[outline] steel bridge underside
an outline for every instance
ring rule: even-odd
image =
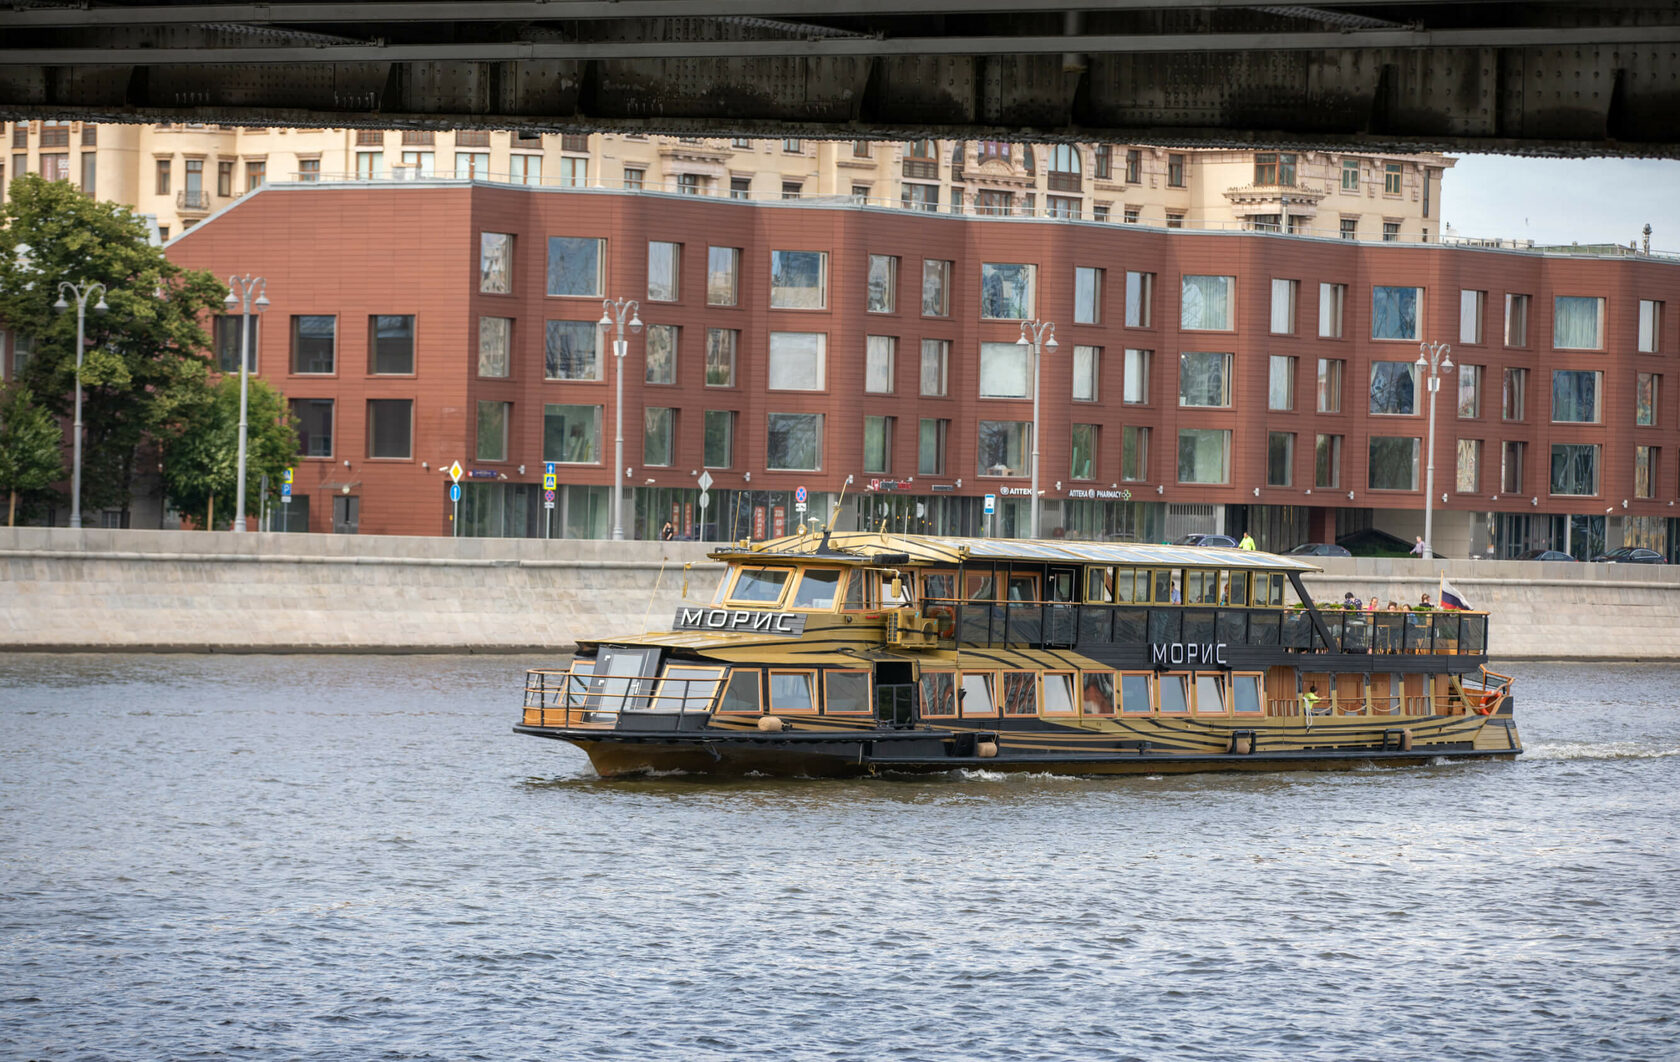
[[[488,0],[477,2],[98,3],[80,6],[0,1],[0,117],[307,126],[493,128],[859,139],[926,136],[1225,145],[1680,157],[1680,0],[1647,4],[1497,0],[1273,6],[1217,0],[1109,0],[1082,10],[1040,0]]]

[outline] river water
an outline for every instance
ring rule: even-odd
[[[964,774],[867,782],[598,780],[576,749],[511,734],[525,660],[505,657],[0,656],[0,1057],[22,1059],[1284,1059],[1661,1059],[1680,1053],[1680,667],[1518,665],[1518,716],[1529,752],[1517,762],[1345,773],[1074,779]]]

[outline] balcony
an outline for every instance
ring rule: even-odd
[[[1048,190],[1052,192],[1073,192],[1078,193],[1082,191],[1082,175],[1078,173],[1059,171],[1053,171],[1048,174]]]
[[[902,161],[902,175],[904,179],[938,180],[938,160],[926,159],[907,158]]]
[[[205,190],[188,190],[184,189],[177,192],[176,199],[177,208],[184,211],[194,211],[207,212],[211,206],[211,195]]]

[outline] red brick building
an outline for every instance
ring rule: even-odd
[[[1436,410],[1434,517],[1437,549],[1452,556],[1568,543],[1579,555],[1628,541],[1674,551],[1680,476],[1680,325],[1680,264],[1639,256],[1603,257],[1144,228],[1122,224],[935,215],[815,202],[759,203],[601,191],[416,182],[397,186],[278,185],[246,197],[169,244],[170,256],[185,266],[265,277],[270,305],[259,326],[257,372],[292,400],[306,434],[289,523],[300,530],[450,534],[449,465],[464,466],[460,534],[608,535],[616,407],[612,331],[598,328],[605,298],[635,299],[645,330],[628,338],[624,368],[625,532],[651,538],[668,519],[680,534],[769,535],[794,524],[797,487],[825,517],[845,487],[840,522],[969,534],[987,531],[984,496],[998,497],[992,533],[1026,533],[1034,382],[1030,348],[1018,344],[1022,317],[1054,323],[1057,346],[1041,358],[1040,475],[1044,533],[1158,539],[1188,530],[1250,530],[1271,549],[1375,526],[1408,541],[1422,530],[1428,454],[1428,373],[1415,365],[1422,341],[1452,344]],[[556,462],[555,510],[542,509],[544,462]],[[702,472],[714,482],[700,510]],[[218,332],[229,351],[238,328]]]

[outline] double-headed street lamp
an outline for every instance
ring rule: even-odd
[[[627,321],[632,334],[639,334],[643,325],[637,313],[638,305],[637,300],[603,299],[604,313],[598,325],[602,327],[615,327],[614,354],[616,365],[615,441],[613,511],[613,540],[624,539],[622,519],[622,499],[624,470],[623,447],[623,385],[624,373],[623,364],[628,345],[624,337],[624,331]]]
[[[1022,320],[1018,345],[1031,346],[1033,361],[1032,371],[1033,403],[1031,451],[1031,538],[1040,538],[1039,458],[1040,429],[1039,425],[1040,403],[1041,350],[1055,351],[1059,345],[1054,336],[1054,322]]]
[[[76,391],[74,411],[73,442],[72,507],[69,522],[71,528],[82,528],[81,497],[82,446],[83,427],[82,418],[83,392],[81,378],[85,340],[85,317],[87,301],[97,289],[100,297],[94,307],[96,313],[106,313],[109,308],[104,299],[108,289],[103,283],[84,281],[80,286],[64,280],[59,286],[59,297],[53,308],[60,312],[68,310],[69,305],[65,298],[66,289],[74,294],[76,300],[77,330],[75,358]]]
[[[1435,551],[1432,535],[1432,517],[1435,453],[1435,434],[1436,400],[1440,382],[1440,373],[1452,371],[1453,365],[1450,359],[1450,345],[1437,341],[1420,343],[1420,357],[1415,361],[1416,367],[1428,369],[1429,412],[1428,419],[1427,463],[1425,491],[1425,521],[1424,538],[1425,554],[1432,557]]]
[[[230,313],[237,308],[241,310],[240,368],[240,409],[238,427],[236,514],[231,528],[236,532],[244,532],[246,528],[245,501],[246,488],[247,432],[250,318],[253,307],[259,314],[268,307],[265,278],[248,275],[234,275],[229,278],[229,293],[223,303]]]

